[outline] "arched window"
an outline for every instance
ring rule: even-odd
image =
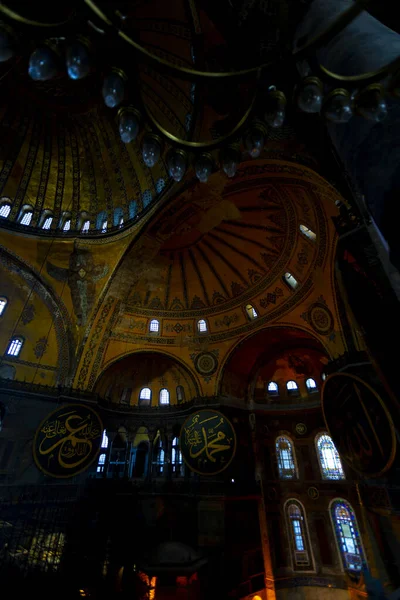
[[[152,199],[152,193],[150,190],[146,190],[142,195],[143,208],[147,208],[147,206],[151,203]]]
[[[4,312],[8,303],[8,301],[6,297],[2,296],[0,296],[0,317]]]
[[[290,380],[286,383],[286,387],[288,391],[288,393],[294,395],[298,394],[298,387],[297,383],[293,380]]]
[[[278,384],[274,381],[270,381],[267,386],[267,390],[268,394],[272,396],[276,396],[279,395],[279,388]]]
[[[283,278],[285,282],[289,287],[293,289],[297,288],[298,284],[298,282],[292,274],[288,272],[286,272]]]
[[[159,404],[162,405],[168,405],[170,402],[170,396],[169,391],[165,388],[164,388],[160,390],[159,399]]]
[[[142,405],[150,405],[151,401],[151,389],[147,387],[145,387],[141,389],[139,396],[139,404]]]
[[[208,331],[207,322],[203,319],[202,319],[197,322],[198,333],[204,333]]]
[[[310,229],[307,226],[300,224],[300,230],[303,235],[312,241],[316,241],[316,234]]]
[[[294,568],[299,567],[306,567],[312,565],[311,556],[311,551],[308,536],[308,531],[303,506],[297,500],[291,499],[286,502],[286,515],[293,561]]]
[[[71,220],[72,219],[68,218],[64,221],[64,223],[62,227],[62,231],[70,231],[71,225]]]
[[[9,202],[5,201],[4,202],[0,202],[0,218],[4,218],[4,219],[8,218],[9,215],[11,211],[11,205]]]
[[[172,441],[172,454],[171,458],[172,464],[172,469],[173,473],[180,474],[182,469],[182,454],[179,445],[179,439],[178,437],[174,437]]]
[[[163,178],[159,178],[156,183],[155,185],[156,191],[159,195],[162,192],[165,186],[165,181]]]
[[[129,204],[128,213],[129,211],[129,217],[130,219],[134,219],[136,216],[138,212],[138,205],[136,200],[132,200]]]
[[[306,381],[306,385],[307,389],[309,392],[313,392],[318,390],[318,387],[316,381],[312,378],[308,378]]]
[[[338,480],[345,479],[345,477],[340,458],[337,450],[330,436],[323,432],[316,437],[316,446],[321,472],[323,479]]]
[[[44,216],[41,229],[42,228],[44,230],[49,230],[51,226],[53,220],[53,216],[51,213],[47,212]]]
[[[106,233],[107,231],[108,226],[108,222],[106,218],[102,223],[101,230],[102,233]]]
[[[178,385],[176,389],[176,395],[178,404],[179,403],[181,403],[185,401],[185,392],[183,386],[179,385]]]
[[[106,455],[105,453],[101,453],[99,456],[97,467],[97,473],[103,473],[104,471],[106,459]]]
[[[298,474],[295,458],[293,444],[289,438],[285,436],[281,436],[276,439],[276,451],[278,466],[279,474],[280,478],[285,479],[298,479]]]
[[[350,505],[342,499],[338,499],[331,502],[331,516],[334,528],[343,566],[345,570],[356,572],[360,572],[363,566],[364,558],[361,539],[355,515]]]
[[[22,225],[29,226],[31,222],[33,214],[33,210],[30,208],[25,208],[21,213],[19,223]]]
[[[250,320],[252,320],[258,317],[258,314],[255,308],[250,304],[249,304],[247,305],[246,306],[246,312]]]
[[[123,216],[123,209],[120,207],[118,207],[114,209],[113,224],[115,227],[119,227],[123,225],[124,221]]]
[[[149,327],[149,331],[153,333],[158,333],[159,331],[159,321],[155,319],[154,319],[150,321]]]
[[[7,355],[14,356],[18,356],[20,353],[23,343],[23,339],[20,337],[16,337],[11,339],[9,345],[7,349]]]
[[[83,222],[81,230],[81,233],[87,233],[89,231],[90,227],[90,220],[88,219],[84,221]]]
[[[160,433],[158,431],[156,438],[154,448],[154,457],[153,466],[154,464],[156,474],[159,475],[163,473],[164,469],[165,454],[161,437]]]
[[[108,441],[109,443],[108,437],[106,432],[106,428],[105,430],[104,428],[103,433],[101,445],[101,448],[104,449],[108,448]]]

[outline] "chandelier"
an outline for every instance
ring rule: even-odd
[[[253,158],[259,157],[268,140],[270,129],[278,129],[284,124],[288,106],[301,113],[317,114],[330,123],[345,124],[357,113],[371,122],[381,122],[387,115],[386,97],[391,94],[400,98],[400,58],[374,72],[352,76],[344,76],[330,71],[316,60],[316,51],[330,41],[365,9],[369,2],[357,0],[321,33],[295,50],[284,50],[267,62],[239,70],[210,71],[186,67],[159,56],[141,44],[128,27],[127,2],[108,3],[92,0],[78,0],[74,3],[61,2],[59,12],[63,18],[53,23],[33,18],[22,9],[23,3],[14,2],[12,7],[0,2],[0,63],[10,63],[21,55],[27,59],[28,73],[32,80],[41,82],[50,80],[63,72],[72,80],[83,80],[99,65],[109,44],[118,47],[120,56],[124,56],[123,67],[114,56],[115,64],[102,65],[103,81],[99,94],[108,108],[116,112],[120,137],[126,145],[139,138],[144,164],[151,169],[165,152],[168,174],[177,182],[181,181],[191,160],[197,177],[202,182],[206,182],[219,163],[228,177],[233,177],[244,153]],[[162,125],[141,97],[137,61],[151,65],[155,69],[176,78],[194,83],[202,83],[220,90],[247,82],[249,91],[245,110],[229,131],[212,140],[200,141],[178,137]],[[278,72],[288,74],[285,89],[279,89],[275,77]],[[125,59],[131,55],[131,63]]]

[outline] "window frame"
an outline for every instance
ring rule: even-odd
[[[312,546],[311,543],[306,510],[302,502],[297,498],[291,497],[284,502],[284,516],[289,540],[291,561],[293,570],[297,572],[315,572],[315,564]],[[292,505],[299,511],[301,519],[300,523],[301,533],[304,549],[299,551],[296,547],[296,534],[293,525],[293,519],[289,512]],[[298,555],[304,553],[308,562],[302,562],[298,560]]]
[[[12,209],[12,203],[10,198],[6,197],[2,197],[0,200],[0,212],[3,207],[8,207],[9,209],[7,215],[0,215],[0,219],[5,219],[6,221],[9,217],[11,213]]]
[[[2,295],[1,297],[0,295],[0,302],[4,302],[4,304],[2,308],[0,308],[0,316],[1,318],[4,314],[6,310],[9,303],[9,301],[7,297]]]
[[[166,388],[161,388],[159,394],[159,405],[162,406],[166,406],[170,405],[170,393],[168,389]],[[168,401],[166,402],[162,402],[161,400],[161,396],[163,392],[166,392],[168,397]]]
[[[314,441],[320,470],[321,478],[326,481],[345,481],[346,477],[342,461],[335,445],[330,435],[325,431],[324,431],[317,434]],[[338,460],[340,465],[343,476],[341,477],[328,476],[324,469],[328,470],[328,467],[323,467],[320,453],[319,442],[324,437],[328,437],[333,446],[333,448],[337,455],[337,458],[335,455],[335,460]]]
[[[275,446],[275,454],[277,463],[278,473],[278,479],[285,481],[295,480],[299,480],[299,473],[296,454],[295,445],[292,439],[285,433],[280,433],[275,439],[274,448]],[[282,439],[288,442],[291,449],[291,453],[293,461],[293,468],[294,474],[289,476],[284,474],[284,467],[281,468],[277,445],[278,441]],[[287,468],[286,471],[290,471]]]
[[[245,306],[245,310],[247,317],[251,322],[259,317],[259,315],[257,311],[253,305],[249,303]]]
[[[200,335],[204,335],[204,334],[208,333],[208,324],[206,319],[200,319],[198,320],[197,321],[197,330]],[[202,331],[201,327],[203,326],[205,327]]]
[[[30,227],[32,222],[34,211],[33,207],[30,205],[24,205],[21,210],[19,214],[18,220],[17,220],[19,225],[21,225],[25,227]],[[22,223],[23,220],[26,214],[29,214],[27,213],[31,213],[30,221],[26,224]]]
[[[299,286],[299,281],[295,278],[293,274],[289,272],[285,272],[285,274],[283,276],[283,280],[288,287],[293,291],[295,291]],[[293,279],[295,283],[294,284],[290,283],[291,278]]]
[[[161,334],[160,333],[160,321],[157,319],[151,319],[149,322],[149,333],[155,335]],[[157,330],[152,330],[151,327],[152,327],[152,323],[157,323]]]
[[[299,224],[299,229],[302,235],[306,238],[315,243],[317,239],[317,234],[310,228],[307,225],[303,224]]]
[[[279,389],[279,385],[276,381],[272,380],[270,380],[267,384],[267,394],[272,397],[276,397],[280,395]],[[270,384],[271,385],[275,385],[276,387],[276,389],[272,390],[269,389]]]
[[[139,405],[144,402],[148,402],[150,406],[151,405],[152,399],[152,390],[149,386],[145,386],[141,388],[139,392],[139,396],[138,401]],[[149,390],[150,392],[150,397],[148,398],[142,398],[141,395],[143,391],[144,390]]]
[[[343,572],[347,572],[361,574],[365,566],[368,566],[367,560],[359,525],[355,512],[351,504],[346,499],[337,497],[331,500],[328,508],[336,545],[340,560],[340,565]],[[360,569],[350,569],[345,564],[345,560],[341,546],[341,539],[338,539],[338,529],[335,522],[336,518],[333,513],[336,512],[336,508],[338,504],[343,504],[349,513],[354,529],[354,523],[356,527],[356,533],[355,538],[358,546],[360,559],[361,562]],[[348,551],[347,554],[351,554]]]
[[[305,385],[307,392],[311,394],[319,391],[319,387],[317,382],[314,378],[310,377],[306,379],[305,384]],[[309,387],[308,383],[309,381],[313,381],[315,385],[316,386],[311,386]]]
[[[293,396],[298,396],[299,394],[299,386],[297,382],[295,380],[291,379],[292,380],[288,380],[285,385],[287,394]],[[294,383],[296,387],[290,388],[288,386],[290,383]]]
[[[182,475],[183,465],[183,461],[182,454],[180,446],[180,440],[179,436],[174,436],[172,440],[171,447],[171,457],[172,473],[176,476]]]
[[[7,357],[16,358],[20,356],[25,340],[23,336],[13,336],[9,341],[6,350],[5,354]],[[17,340],[21,342],[21,344],[19,347],[18,353],[17,354],[13,354],[9,353],[9,349],[10,349],[12,343]]]

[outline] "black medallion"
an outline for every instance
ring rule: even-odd
[[[49,414],[41,424],[36,432],[33,444],[33,454],[37,467],[49,476],[57,478],[66,478],[74,476],[89,467],[97,456],[101,444],[103,428],[100,418],[95,411],[86,406],[77,404],[68,405],[66,404]]]
[[[182,455],[185,462],[191,470],[203,475],[214,475],[226,469],[232,460],[234,456],[236,448],[236,437],[234,429],[229,420],[221,413],[217,411],[204,409],[192,414],[185,422],[182,427],[180,439]]]

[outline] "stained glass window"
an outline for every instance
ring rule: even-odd
[[[8,218],[9,215],[11,211],[11,205],[7,203],[3,203],[0,207],[0,217],[3,218]]]
[[[170,403],[170,396],[169,391],[165,388],[164,388],[160,390],[159,399],[159,403],[162,405],[166,405]]]
[[[10,343],[7,350],[7,354],[11,356],[18,356],[21,350],[23,344],[23,340],[20,338],[13,338],[10,342]]]
[[[207,332],[207,324],[205,320],[204,319],[202,319],[197,322],[198,330],[200,333],[204,333]]]
[[[294,500],[288,500],[286,504],[286,510],[291,541],[294,563],[295,566],[306,566],[310,565],[310,559],[308,550],[309,546],[307,542],[307,532],[303,508],[300,503]]]
[[[345,500],[337,500],[332,502],[331,509],[331,514],[335,530],[337,540],[344,568],[349,571],[359,572],[362,570],[364,561],[361,540],[359,531],[355,515],[350,505]]]
[[[8,302],[7,298],[4,297],[0,297],[0,317],[3,314]]]
[[[273,381],[270,381],[267,386],[267,390],[269,395],[278,395],[279,393],[279,388],[277,383]]]
[[[182,454],[179,447],[179,439],[178,437],[174,437],[172,443],[172,469],[173,473],[180,473],[182,469]]]
[[[246,307],[246,311],[249,318],[252,320],[258,317],[258,314],[255,308],[250,304],[249,303]]]
[[[155,333],[159,332],[159,321],[155,319],[154,319],[150,321],[149,330],[151,332]]]
[[[285,479],[297,479],[298,476],[294,453],[293,445],[290,439],[285,436],[279,436],[276,441],[276,451],[278,466],[279,474],[280,478]]]
[[[337,450],[330,436],[324,433],[317,436],[316,441],[317,451],[321,470],[322,478],[327,479],[336,480],[345,479],[345,477],[340,458]]]

